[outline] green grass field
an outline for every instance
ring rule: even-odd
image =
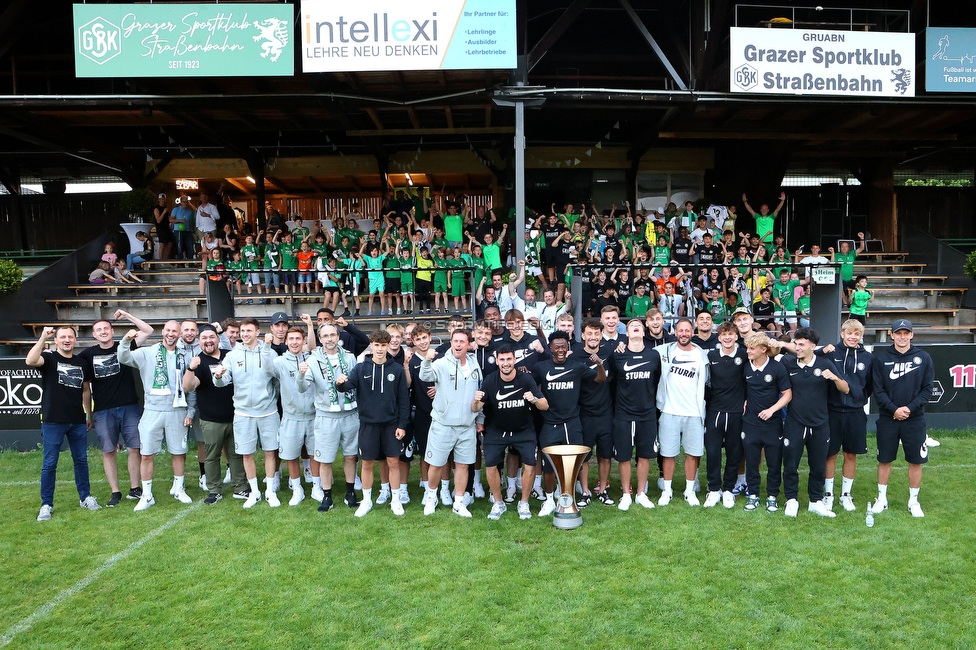
[[[574,531],[554,530],[549,519],[518,520],[513,508],[498,522],[487,521],[487,501],[472,506],[474,520],[462,520],[441,507],[433,517],[423,517],[415,469],[406,516],[396,519],[385,505],[358,521],[344,505],[321,515],[310,498],[296,508],[259,506],[246,512],[229,496],[214,506],[204,506],[200,489],[188,489],[196,503],[187,507],[168,497],[168,458],[157,459],[157,505],[144,513],[132,513],[133,502],[91,513],[78,507],[68,452],[62,454],[53,521],[38,524],[40,453],[0,453],[2,550],[0,648],[485,648],[972,648],[976,637],[971,607],[976,564],[976,523],[971,476],[976,465],[976,439],[971,432],[933,432],[944,444],[931,451],[920,498],[927,518],[915,521],[907,511],[906,464],[897,461],[889,492],[890,511],[876,517],[875,528],[865,527],[864,504],[877,494],[874,456],[862,457],[853,494],[859,510],[827,521],[806,512],[806,473],[801,471],[801,512],[797,519],[740,509],[691,509],[679,498],[666,508],[624,512],[595,503],[583,511],[585,526]],[[94,493],[103,504],[108,495],[98,451],[89,450]],[[186,483],[196,486],[195,468]]]

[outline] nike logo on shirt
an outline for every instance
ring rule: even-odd
[[[496,400],[500,402],[505,400],[519,393],[521,389],[517,389],[511,392],[503,394],[500,392],[496,392]]]
[[[546,379],[551,382],[564,376],[572,372],[572,370],[564,370],[564,371],[553,375],[552,371],[547,372]]]
[[[631,366],[629,362],[625,362],[623,368],[625,372],[629,372],[644,365],[647,365],[651,361],[645,361],[640,363],[632,365]]]

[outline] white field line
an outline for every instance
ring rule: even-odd
[[[200,506],[202,502],[198,501],[188,508],[181,511],[172,518],[108,559],[78,582],[59,593],[52,599],[12,627],[0,637],[0,647],[6,646],[13,641],[14,637],[32,628],[36,623],[50,614],[56,607],[85,589],[107,571],[119,562],[127,558],[146,543],[159,536]]]

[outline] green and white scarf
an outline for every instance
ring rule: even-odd
[[[320,370],[323,376],[327,381],[329,388],[330,412],[350,411],[356,409],[357,405],[355,391],[348,391],[343,393],[343,400],[340,405],[339,391],[336,387],[336,376],[332,364],[329,360],[327,354],[323,353],[325,360],[324,364],[320,361],[318,362]],[[340,374],[348,376],[348,366],[341,349],[337,353],[340,372]]]

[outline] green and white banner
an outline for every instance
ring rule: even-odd
[[[332,0],[303,0],[301,5],[302,69],[307,72],[466,69],[512,69],[517,67],[516,28],[516,0],[364,0],[350,5]]]
[[[76,77],[190,77],[213,76],[290,76],[294,74],[294,4],[227,4],[73,4]]]

